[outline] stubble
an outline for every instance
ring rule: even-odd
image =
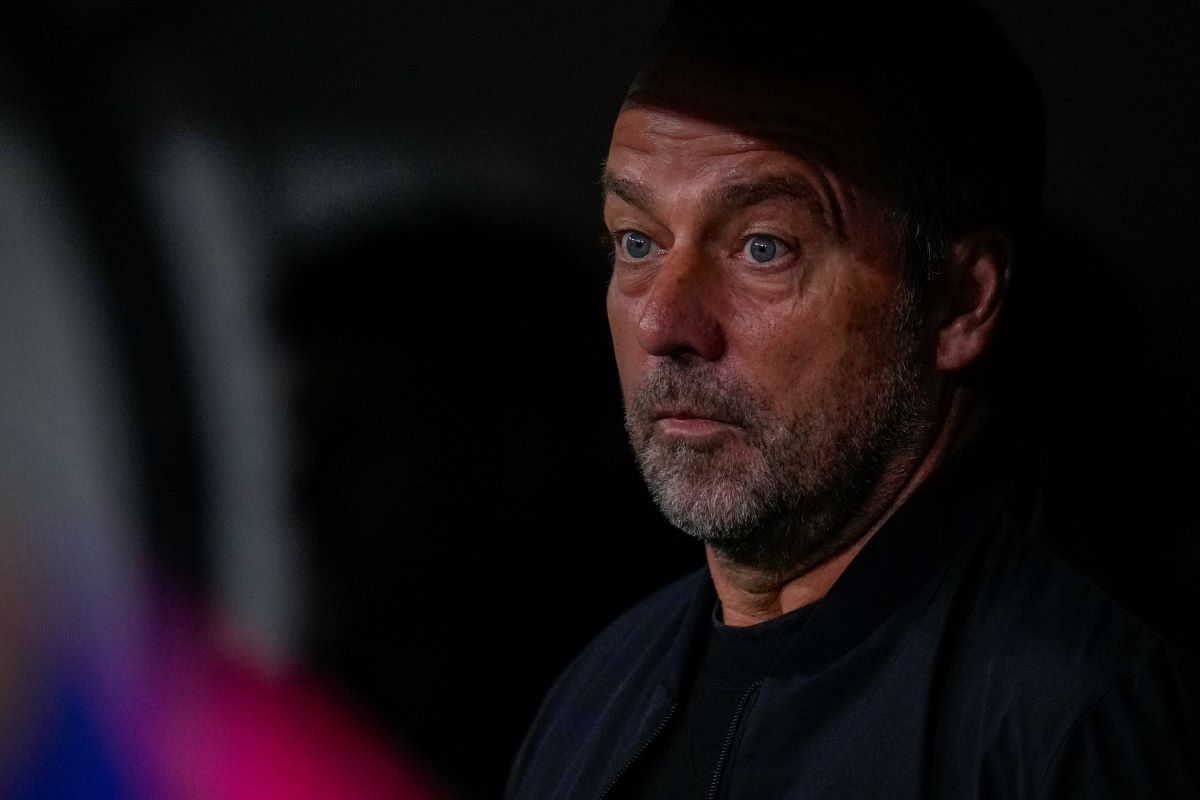
[[[662,359],[634,393],[626,409],[626,427],[644,477],[658,507],[672,524],[712,547],[721,557],[763,573],[781,575],[816,565],[850,546],[857,538],[852,522],[890,471],[904,471],[916,455],[909,450],[928,427],[933,402],[919,338],[906,313],[896,313],[888,323],[865,338],[863,356],[834,375],[820,402],[786,412],[775,410],[757,388],[719,364],[683,359]],[[662,434],[654,419],[661,409],[685,407],[697,415],[731,422],[728,433],[700,441]]]

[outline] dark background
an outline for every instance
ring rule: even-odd
[[[614,114],[665,3],[388,3],[57,0],[23,12],[0,30],[0,233],[6,272],[40,288],[28,312],[92,346],[75,380],[105,387],[99,409],[78,424],[122,443],[55,466],[114,475],[107,496],[165,572],[220,607],[277,662],[306,664],[404,747],[412,749],[464,797],[492,797],[540,697],[571,656],[623,607],[701,560],[700,550],[657,518],[627,452],[603,309],[605,275],[596,180]],[[1064,549],[1131,608],[1189,647],[1197,644],[1189,613],[1200,560],[1190,502],[1196,473],[1200,271],[1198,7],[1184,2],[1130,10],[1115,3],[993,1],[991,7],[1040,82],[1047,107],[1047,233],[1039,256],[1024,274],[1024,343],[1014,376],[1047,453],[1042,464]],[[730,36],[802,44],[762,20],[731,20]]]

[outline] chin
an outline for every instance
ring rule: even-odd
[[[845,488],[801,494],[792,486],[789,493],[776,486],[756,492],[744,481],[668,487],[662,486],[652,491],[659,508],[673,525],[711,548],[724,562],[768,576],[793,576],[818,565],[844,551],[858,540],[863,532],[852,521],[865,500],[861,492]]]

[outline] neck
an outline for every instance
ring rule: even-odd
[[[723,611],[725,625],[746,626],[766,621],[817,601],[824,597],[865,545],[885,523],[931,475],[972,439],[982,423],[984,415],[979,399],[966,389],[957,388],[952,393],[940,419],[918,458],[897,457],[895,463],[909,463],[909,468],[880,481],[861,511],[847,524],[843,538],[853,542],[849,547],[814,565],[804,566],[784,575],[766,573],[734,562],[709,547],[707,551],[708,564]]]

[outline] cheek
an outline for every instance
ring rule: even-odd
[[[606,306],[615,359],[624,396],[627,400],[640,377],[644,353],[637,342],[637,325],[638,319],[636,310],[629,300],[610,286],[607,297]]]
[[[773,313],[743,313],[739,315],[740,343],[747,378],[757,384],[781,413],[794,412],[798,407],[814,411],[842,402],[843,396],[869,384],[873,371],[879,368],[883,358],[878,351],[883,343],[879,337],[888,335],[888,305],[880,299],[863,296],[854,299],[859,302],[833,302],[835,295],[824,302],[795,301],[772,308]]]
[[[761,304],[744,304],[733,317],[730,326],[730,348],[750,379],[773,397],[786,403],[786,398],[801,392],[814,373],[822,369],[822,364],[834,358],[841,345],[835,326],[816,309],[793,297],[777,303]]]

